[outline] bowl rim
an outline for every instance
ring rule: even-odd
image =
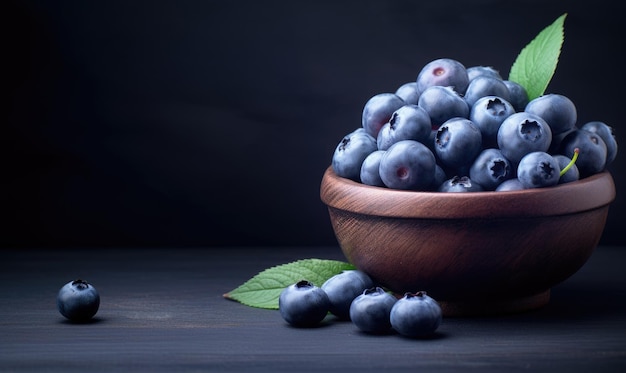
[[[367,185],[336,175],[330,165],[323,174],[320,190],[321,201],[331,208],[367,215],[404,218],[451,219],[480,218],[509,218],[551,216],[577,213],[607,206],[615,199],[616,192],[613,178],[609,171],[604,171],[573,182],[550,187],[511,191],[488,191],[465,193],[447,193],[432,191],[412,191],[392,189]]]

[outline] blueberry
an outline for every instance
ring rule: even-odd
[[[450,119],[456,117],[468,117],[470,109],[464,99],[455,91],[451,87],[445,86],[434,86],[426,89],[420,96],[418,102],[418,106],[423,108],[429,114],[433,128],[438,128],[441,124]]]
[[[553,134],[554,135],[569,131],[575,128],[577,117],[577,111],[573,102],[565,96],[558,94],[548,94],[536,98],[530,101],[526,106],[524,111],[534,114],[544,119],[550,127]]]
[[[366,289],[363,293],[355,298],[351,304],[350,309],[350,319],[359,329],[367,333],[379,334],[391,331],[390,314],[391,310],[397,299],[392,295],[386,292],[379,286],[374,288]]]
[[[558,184],[561,184],[579,180],[580,174],[576,165],[577,164],[573,164],[559,179]],[[560,170],[563,170],[567,166],[568,166],[571,161],[569,157],[560,154],[552,155],[557,161]]]
[[[482,136],[480,130],[473,122],[465,118],[459,117],[450,119],[440,126],[436,134],[434,147],[437,157],[445,166],[456,168],[470,165],[482,149]]]
[[[438,190],[440,192],[457,192],[455,193],[464,192],[478,192],[484,190],[482,186],[472,181],[469,177],[465,176],[455,176],[445,181],[440,186]]]
[[[605,167],[612,163],[615,159],[618,151],[618,145],[612,127],[603,122],[599,121],[592,121],[584,124],[580,129],[595,133],[597,133],[602,139],[604,141],[607,148],[607,157]]]
[[[413,140],[402,140],[392,145],[381,158],[379,171],[381,179],[387,187],[395,189],[412,190],[425,190],[430,188],[434,179],[436,162],[435,157],[431,150],[421,143]]]
[[[440,165],[436,164],[435,169],[435,173],[433,181],[430,189],[435,191],[438,190],[441,185],[446,181],[447,177],[447,175],[445,171]]]
[[[493,148],[486,148],[476,158],[470,168],[469,173],[470,179],[477,183],[487,190],[495,190],[498,185],[514,176],[514,171],[513,167],[508,159],[506,159],[499,149]]]
[[[514,178],[510,179],[509,179],[501,183],[501,184],[494,190],[498,192],[503,191],[514,191],[526,189],[522,183],[521,183],[517,177]]]
[[[469,81],[470,81],[479,76],[487,76],[496,78],[502,80],[502,76],[500,74],[497,70],[490,66],[471,66],[466,69],[468,75]]]
[[[390,313],[390,322],[393,328],[401,335],[414,338],[417,337],[425,337],[431,335],[437,330],[441,323],[442,319],[442,311],[438,303],[425,292],[421,291],[416,293],[407,293],[394,304]]]
[[[376,150],[368,155],[365,159],[362,164],[360,175],[361,183],[372,186],[384,187],[385,185],[382,180],[379,172],[380,162],[382,155],[386,152],[383,150]]]
[[[302,280],[287,287],[280,293],[279,300],[279,311],[284,320],[292,326],[301,327],[310,327],[318,325],[325,317],[328,313],[330,306],[330,302],[326,293],[320,288],[306,280]]]
[[[501,79],[496,78],[489,76],[478,76],[470,81],[464,96],[464,98],[470,108],[476,101],[482,97],[489,96],[498,96],[508,101],[510,97],[510,94],[508,89]]]
[[[362,163],[368,155],[377,149],[376,139],[371,136],[364,131],[359,129],[345,136],[337,146],[334,152],[332,160],[332,167],[334,171],[338,176],[350,179],[356,181],[360,181],[360,175]]]
[[[522,112],[518,112],[505,119],[500,126],[497,136],[497,142],[502,154],[514,164],[517,164],[523,156],[531,152],[538,151],[546,152],[549,148],[552,140],[552,132],[545,120],[538,116],[530,113]]]
[[[457,60],[446,58],[442,58],[431,61],[424,66],[419,73],[416,80],[417,90],[420,95],[428,88],[432,86],[447,86],[452,87],[458,93],[463,94],[467,88],[469,82],[469,78],[465,66]]]
[[[392,114],[398,109],[406,104],[402,98],[392,93],[380,93],[370,98],[366,103],[363,109],[362,116],[362,126],[372,137],[376,138],[381,127],[390,120]]]
[[[85,322],[91,319],[98,311],[100,302],[100,297],[98,291],[89,283],[80,279],[66,283],[59,291],[57,297],[57,307],[60,313],[69,320],[77,322]]]
[[[569,133],[561,142],[561,147],[559,153],[569,157],[573,156],[575,148],[579,148],[579,155],[576,164],[582,178],[595,174],[604,170],[607,158],[607,147],[603,139],[596,133],[581,129],[577,129]]]
[[[517,177],[523,186],[527,189],[553,186],[557,184],[559,180],[559,174],[561,169],[556,159],[548,153],[538,151],[536,152],[532,152],[524,156],[520,161],[517,170]]]
[[[377,138],[377,146],[379,150],[386,150],[394,143],[401,140],[415,140],[423,143],[427,142],[431,132],[431,123],[429,115],[423,108],[416,105],[404,105],[394,112],[391,117],[389,122],[384,125],[379,132]]]
[[[516,112],[524,111],[525,108],[529,101],[528,95],[526,90],[523,86],[516,82],[508,80],[503,80],[503,82],[507,87],[509,91],[509,101],[513,106]]]
[[[329,311],[339,319],[346,320],[350,320],[350,306],[353,300],[367,289],[374,287],[375,285],[372,279],[364,272],[357,270],[346,270],[328,279],[320,288],[327,294],[330,304]]]
[[[409,82],[402,85],[396,90],[395,94],[404,100],[405,104],[417,104],[419,96],[417,89],[417,82]]]
[[[497,133],[502,122],[511,115],[516,112],[512,104],[503,98],[496,96],[486,96],[478,99],[470,109],[469,119],[478,126],[481,132],[484,148],[497,146]]]

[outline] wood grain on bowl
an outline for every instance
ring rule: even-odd
[[[549,188],[506,192],[449,193],[402,191],[364,185],[339,177],[329,167],[323,176],[320,193],[322,201],[327,205],[332,226],[343,253],[350,262],[396,293],[423,290],[442,303],[444,313],[458,315],[516,312],[539,307],[548,302],[550,288],[571,276],[586,262],[601,238],[610,204],[615,199],[615,189],[612,177],[607,171],[579,181]]]

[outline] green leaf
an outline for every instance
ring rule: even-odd
[[[551,24],[540,32],[520,53],[511,68],[509,76],[509,80],[516,82],[521,85],[526,89],[529,100],[536,98],[544,94],[547,87],[555,72],[564,39],[564,20],[568,13],[564,13]]]
[[[297,261],[269,268],[259,273],[235,289],[223,295],[227,299],[237,301],[245,305],[258,308],[274,309],[278,309],[278,299],[283,289],[301,280],[306,280],[319,287],[329,278],[345,270],[351,270],[356,268],[349,263],[334,260],[314,259],[303,259]]]

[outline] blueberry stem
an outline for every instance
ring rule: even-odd
[[[575,148],[574,150],[574,154],[570,162],[560,171],[559,176],[562,177],[575,163],[578,157],[579,153],[579,148]]]

